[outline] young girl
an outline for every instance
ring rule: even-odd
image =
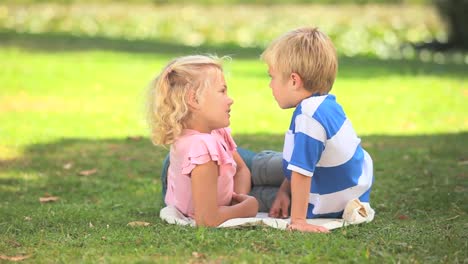
[[[165,204],[174,206],[185,215],[195,219],[196,224],[200,226],[217,226],[230,218],[248,217],[255,216],[258,210],[258,201],[253,197],[246,194],[250,192],[251,185],[250,172],[245,163],[237,152],[235,143],[231,136],[229,127],[230,121],[230,112],[233,101],[228,95],[221,64],[216,58],[196,55],[177,58],[168,64],[153,82],[150,88],[148,118],[151,131],[151,138],[154,144],[159,145],[171,144],[170,153],[170,163],[167,175],[167,192],[165,196]]]

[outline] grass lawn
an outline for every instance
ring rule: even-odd
[[[152,146],[148,139],[143,115],[145,86],[168,59],[181,54],[215,52],[220,55],[231,54],[234,60],[226,65],[227,80],[234,102],[231,122],[237,144],[257,151],[264,149],[282,150],[283,133],[289,124],[290,111],[279,110],[271,95],[265,67],[258,59],[261,50],[224,46],[204,46],[197,48],[134,40],[90,38],[79,38],[68,35],[45,35],[1,33],[0,41],[0,262],[7,257],[25,257],[26,263],[147,263],[151,262],[208,263],[358,262],[385,263],[464,263],[468,262],[467,201],[468,135],[467,98],[468,94],[467,65],[398,60],[382,60],[364,57],[341,57],[339,75],[333,90],[362,139],[363,145],[374,159],[375,179],[372,195],[372,204],[377,213],[374,221],[368,224],[343,228],[326,235],[294,233],[267,228],[221,229],[192,228],[167,225],[159,219],[159,210],[162,205],[159,175],[162,160],[168,150]],[[144,221],[152,224],[146,227],[131,227],[126,224],[132,221]],[[39,203],[39,197],[57,196],[60,200],[50,203]]]

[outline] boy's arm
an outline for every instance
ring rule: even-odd
[[[247,194],[250,192],[251,188],[251,173],[249,169],[237,151],[233,151],[233,155],[234,159],[237,164],[236,173],[234,176],[234,191],[238,194]]]
[[[296,230],[304,232],[322,232],[326,233],[330,231],[323,227],[310,224],[306,223],[306,217],[309,198],[310,189],[311,185],[311,177],[309,177],[294,171],[292,171],[291,182],[291,195],[292,199],[291,210],[291,223],[288,228],[291,230]]]

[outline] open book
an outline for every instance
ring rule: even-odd
[[[373,220],[375,213],[368,203],[362,203],[357,199],[349,201],[344,211],[342,219],[332,218],[323,218],[307,219],[307,222],[311,224],[322,226],[330,230],[342,227],[351,224],[367,223]],[[228,228],[232,228],[250,226],[267,226],[284,230],[288,227],[290,220],[286,219],[273,218],[269,217],[267,213],[258,213],[256,217],[244,218],[236,218],[228,220],[219,225],[218,227]],[[195,226],[196,225],[194,220],[185,216],[173,206],[167,206],[160,210],[160,218],[170,224]]]

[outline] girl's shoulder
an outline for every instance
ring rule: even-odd
[[[221,143],[231,145],[235,144],[231,134],[231,130],[228,126],[224,128],[216,129],[209,133],[201,133],[194,130],[185,129],[182,135],[176,142],[180,145],[182,141],[183,143],[181,144],[188,145],[203,143],[207,144],[206,143],[210,144],[215,143]]]
[[[187,137],[185,143],[189,145],[195,145],[193,146],[202,145],[209,145],[216,144],[219,139],[215,136],[217,135],[202,133],[198,134],[194,134]]]
[[[222,142],[225,144],[226,148],[230,151],[235,151],[237,147],[237,146],[231,134],[231,129],[228,127],[223,128],[217,129],[212,132],[212,134],[214,134],[221,138]]]
[[[232,138],[231,133],[231,131],[229,127],[225,127],[227,128],[223,128],[217,129],[212,131],[211,135],[213,135],[222,139],[226,141],[228,141]]]
[[[218,131],[214,133],[209,134],[205,133],[198,133],[196,132],[185,134],[174,143],[173,148],[174,154],[178,156],[180,161],[182,161],[183,174],[189,174],[196,164],[203,164],[211,160],[216,162],[220,165],[228,163],[234,163],[233,158],[231,153],[232,149],[232,145],[220,137],[225,131]]]
[[[176,152],[186,155],[192,156],[197,156],[210,153],[213,154],[220,155],[222,154],[218,152],[224,152],[228,150],[232,150],[232,143],[233,141],[228,128],[220,128],[222,129],[213,130],[212,133],[202,133],[192,130],[184,130],[182,136],[174,142],[175,147],[178,151]]]
[[[218,140],[217,136],[213,135],[214,134],[201,133],[195,132],[197,133],[189,133],[185,134],[185,133],[179,138],[178,138],[174,144],[176,148],[181,149],[179,148],[186,149],[192,149],[196,150],[203,147],[203,146],[207,146],[216,145],[216,144]]]

